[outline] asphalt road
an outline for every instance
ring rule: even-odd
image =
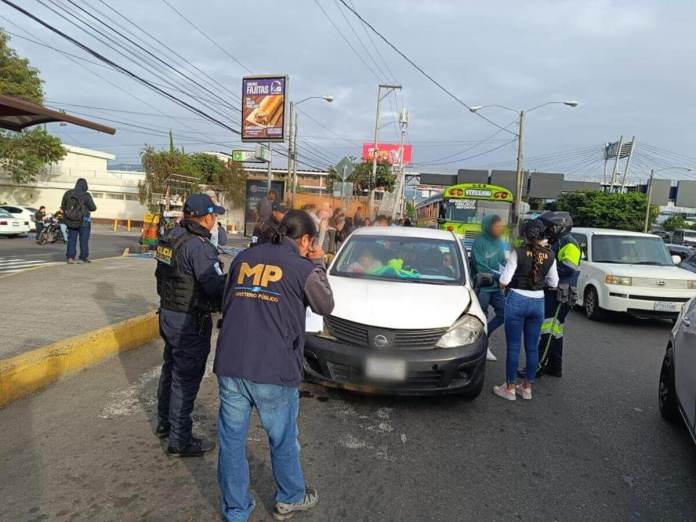
[[[567,327],[569,338],[564,379],[544,378],[537,384],[534,401],[509,403],[493,396],[489,388],[503,380],[503,362],[488,364],[485,392],[472,402],[454,397],[425,400],[359,396],[311,385],[303,386],[300,426],[303,465],[308,482],[320,491],[319,507],[297,520],[327,521],[582,520],[695,520],[696,512],[696,449],[684,430],[664,423],[657,409],[657,378],[669,325],[663,322],[628,319],[595,324],[574,313]],[[151,434],[161,345],[157,343],[110,360],[0,411],[1,520],[219,520],[215,453],[200,459],[178,460],[166,457],[161,443]],[[251,520],[269,520],[273,485],[266,440],[255,419],[249,437],[248,450],[257,509]],[[217,401],[214,376],[207,376],[195,412],[195,431],[215,437]],[[493,350],[502,357],[502,338],[496,332]]]
[[[59,241],[53,244],[39,245],[35,242],[35,236],[33,232],[26,238],[11,238],[0,236],[0,275],[6,273],[47,263],[66,260],[66,243]],[[133,252],[139,252],[138,240],[140,235],[139,230],[136,229],[130,232],[123,230],[115,232],[108,226],[94,225],[89,243],[91,259],[96,259],[121,255],[126,247]]]

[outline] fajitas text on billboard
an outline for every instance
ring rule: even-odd
[[[284,141],[285,135],[285,119],[287,96],[288,77],[281,75],[266,75],[264,76],[247,76],[242,78],[242,141],[253,142]]]
[[[377,162],[387,162],[393,164],[398,164],[400,159],[400,144],[388,143],[377,143]],[[372,161],[373,159],[374,143],[364,143],[362,147],[362,159],[365,161]],[[412,146],[404,143],[403,148],[404,164],[410,164],[412,160]]]

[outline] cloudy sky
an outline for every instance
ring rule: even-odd
[[[522,110],[553,100],[579,99],[577,109],[552,104],[527,115],[526,152],[529,167],[596,177],[602,172],[601,147],[605,142],[635,135],[639,142],[634,174],[643,174],[651,167],[696,166],[693,152],[696,80],[693,64],[696,42],[691,36],[696,3],[685,0],[545,0],[486,0],[349,0],[357,11],[417,64],[468,105],[500,104]],[[468,111],[413,68],[335,0],[269,0],[262,2],[231,0],[28,0],[19,2],[27,10],[136,73],[162,85],[176,77],[172,70],[137,64],[133,55],[95,40],[95,26],[120,42],[124,41],[75,7],[80,6],[119,30],[146,45],[164,61],[195,79],[201,87],[177,77],[176,87],[198,98],[193,104],[238,129],[240,116],[229,107],[237,105],[244,73],[288,73],[292,99],[326,94],[336,97],[333,104],[314,99],[302,105],[298,123],[304,161],[317,167],[360,152],[359,145],[372,140],[378,82],[400,82],[403,91],[384,100],[382,141],[398,141],[395,113],[404,105],[411,114],[408,137],[418,169],[433,173],[465,168],[513,167],[515,155],[514,135],[500,130]],[[240,145],[236,136],[218,125],[210,124],[127,77],[96,63],[96,59],[8,6],[1,5],[0,26],[33,42],[12,35],[12,45],[43,72],[47,104],[104,121],[117,120],[114,138],[74,127],[50,126],[68,143],[109,151],[117,155],[117,162],[136,163],[144,143],[164,146],[166,129],[173,128],[175,140],[189,150],[229,150]],[[516,114],[491,107],[484,114],[503,127],[514,122]],[[168,46],[178,57],[121,17],[120,13]],[[70,58],[35,43],[39,41],[76,56]],[[94,25],[84,33],[74,15]],[[176,9],[205,33],[199,32],[169,6]]]

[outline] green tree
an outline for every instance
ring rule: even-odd
[[[662,227],[665,231],[673,231],[679,229],[688,228],[684,219],[683,216],[677,215],[676,216],[672,216],[667,219],[663,222]]]
[[[194,171],[203,183],[207,185],[209,189],[214,191],[220,201],[224,201],[225,205],[236,207],[242,206],[244,203],[246,188],[247,173],[239,162],[228,161],[224,161],[210,154],[198,153],[191,156],[191,163]]]
[[[608,228],[637,231],[643,231],[647,201],[646,194],[634,192],[624,194],[612,193],[606,193],[598,191],[587,191],[589,192],[571,193],[563,194],[557,201],[556,210],[569,212],[573,218],[573,222],[577,226]],[[657,206],[651,205],[649,222],[652,223],[658,215],[659,210]]]
[[[13,182],[20,184],[34,181],[45,165],[58,161],[64,157],[66,152],[59,139],[36,127],[22,132],[0,131],[0,161]],[[9,45],[9,39],[6,33],[0,29],[0,94],[17,97],[39,104],[43,102],[43,83],[36,68],[30,66],[28,60],[19,56]]]
[[[144,181],[139,183],[139,195],[142,204],[156,205],[156,199],[165,193],[167,180],[170,180],[171,193],[190,193],[197,190],[198,175],[196,176],[189,156],[181,150],[175,148],[172,143],[168,151],[156,150],[150,145],[146,145],[141,155],[141,161],[146,175]]]
[[[406,201],[405,208],[405,212],[407,217],[412,220],[412,221],[416,219],[416,210],[414,204],[410,201]]]
[[[381,189],[387,192],[393,191],[396,184],[396,177],[392,170],[392,165],[388,162],[378,162],[374,184],[372,182],[372,161],[355,162],[355,158],[352,158],[354,166],[353,171],[346,181],[353,183],[353,193],[356,195],[361,195],[372,189]],[[340,177],[333,166],[329,171],[329,182],[341,181]]]

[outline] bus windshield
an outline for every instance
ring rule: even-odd
[[[495,214],[499,216],[504,223],[509,223],[512,205],[508,202],[484,200],[464,199],[449,199],[444,202],[445,220],[467,224],[480,224],[483,218],[487,215]]]

